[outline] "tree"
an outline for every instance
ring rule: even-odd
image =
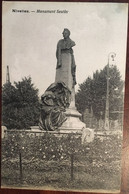
[[[94,115],[97,119],[100,119],[101,116],[104,120],[106,103],[107,85],[107,67],[106,65],[103,69],[103,70],[98,71],[98,70],[94,73],[93,74],[93,78],[88,77],[83,83],[79,85],[79,89],[76,95],[76,105],[79,112],[83,113],[85,109],[89,109],[90,111],[91,107],[92,107]],[[118,118],[118,113],[120,109],[123,105],[122,93],[123,89],[124,82],[122,81],[120,73],[116,66],[113,65],[109,67],[109,113],[110,119],[112,119],[114,120]]]
[[[10,129],[14,128],[19,129],[28,128],[33,125],[38,125],[40,111],[39,106],[38,91],[39,90],[35,88],[33,83],[32,82],[30,77],[28,78],[25,77],[22,81],[16,82],[14,82],[14,87],[11,83],[7,83],[3,85],[2,92],[2,124],[6,126],[6,127]]]

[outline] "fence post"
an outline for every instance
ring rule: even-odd
[[[19,154],[19,160],[20,172],[20,182],[22,183],[23,178],[22,167],[22,156],[20,151]]]
[[[71,180],[73,180],[73,165],[74,159],[74,155],[75,154],[71,153]]]

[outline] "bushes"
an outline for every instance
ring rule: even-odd
[[[76,160],[87,160],[91,162],[94,161],[104,162],[109,163],[114,160],[118,160],[120,159],[121,147],[121,138],[118,138],[116,135],[108,137],[108,138],[102,141],[100,141],[97,137],[93,142],[85,144],[81,144],[81,136],[73,134],[61,135],[55,136],[54,134],[44,133],[43,135],[37,136],[32,136],[28,133],[24,132],[17,132],[14,134],[9,133],[7,138],[3,140],[2,145],[2,156],[5,157],[9,157],[14,158],[18,156],[19,152],[22,153],[22,156],[27,159],[31,159],[32,157],[37,158],[39,158],[45,160],[61,160],[68,159],[71,154],[74,154]]]
[[[75,137],[75,135],[71,135],[63,136],[58,137],[52,134],[46,133],[45,132],[43,136],[32,136],[25,132],[21,133],[22,132],[16,132],[16,134],[9,134],[7,138],[3,140],[2,146],[2,150],[3,156],[10,157],[17,157],[18,153],[21,152],[23,156],[24,157],[29,159],[29,158],[33,157],[42,159],[47,160],[54,160],[67,159],[72,152],[77,152],[80,147],[76,145],[81,145],[81,141],[80,137]]]

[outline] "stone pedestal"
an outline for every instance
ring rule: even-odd
[[[55,82],[64,82],[66,85],[70,90],[71,91],[72,91],[73,79],[72,80],[71,67],[71,54],[69,53],[62,53],[61,55],[61,59],[62,63],[60,64],[62,64],[60,68],[56,69],[56,73]]]
[[[81,114],[76,110],[70,109],[70,108],[66,110],[66,112],[67,120],[63,123],[61,127],[59,128],[60,132],[65,132],[69,133],[74,132],[72,133],[82,132],[83,129],[86,128],[85,123],[84,123],[80,120],[81,116]]]
[[[62,53],[61,56],[62,63],[61,67],[56,70],[56,75],[55,82],[60,82],[60,81],[65,83],[68,88],[70,89],[71,93],[71,102],[69,107],[66,111],[67,120],[63,123],[61,127],[59,128],[60,132],[69,132],[67,133],[74,132],[81,132],[82,129],[86,128],[85,123],[84,123],[80,120],[81,116],[81,115],[77,110],[75,106],[75,86],[73,86],[73,79],[71,71],[71,54],[69,53]]]

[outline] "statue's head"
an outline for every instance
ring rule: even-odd
[[[65,28],[62,34],[63,34],[64,39],[65,39],[69,38],[70,34],[70,31],[66,28]]]

